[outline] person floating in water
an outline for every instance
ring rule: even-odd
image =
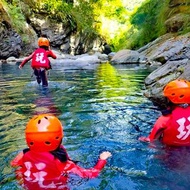
[[[73,161],[69,157],[66,150],[62,144],[63,132],[63,128],[61,123],[59,119],[53,115],[49,114],[39,114],[41,115],[34,116],[28,123],[25,130],[25,134],[26,140],[28,147],[18,154],[11,162],[11,166],[17,168],[16,172],[16,176],[24,188],[29,190],[56,189],[67,189],[66,185],[68,180],[69,174],[75,174],[83,178],[93,178],[97,177],[108,161],[106,161],[111,155],[111,153],[107,151],[101,153],[99,159],[94,167],[87,169],[85,169],[79,166]]]
[[[51,69],[51,65],[49,60],[48,57],[53,57],[51,58],[55,59],[57,58],[55,54],[54,54],[50,48],[50,44],[48,39],[44,37],[40,37],[38,40],[38,44],[39,48],[34,51],[33,53],[23,60],[21,64],[19,66],[20,69],[30,60],[32,59],[31,66],[34,71],[34,76],[35,74],[37,82],[39,85],[42,81],[42,86],[48,86],[47,74],[47,70]]]
[[[168,99],[170,107],[170,112],[168,112],[168,114],[160,116],[155,123],[148,137],[140,137],[139,140],[141,141],[148,142],[152,142],[157,139],[161,140],[165,145],[174,146],[190,146],[190,82],[182,79],[177,79],[168,83],[165,87],[163,91],[164,96]]]

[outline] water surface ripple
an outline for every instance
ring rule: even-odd
[[[89,180],[80,178],[76,176],[71,176],[68,186],[73,190],[171,190],[190,190],[189,173],[190,151],[186,149],[167,149],[159,144],[155,146],[140,142],[137,140],[140,135],[148,135],[149,132],[154,122],[160,113],[143,95],[144,83],[144,79],[151,71],[144,66],[134,65],[118,65],[113,66],[108,63],[104,63],[99,65],[95,70],[72,70],[54,67],[49,76],[49,87],[44,89],[36,84],[34,77],[31,77],[31,70],[29,64],[24,67],[23,70],[19,70],[17,65],[2,64],[0,70],[0,102],[1,106],[0,113],[0,137],[1,141],[0,146],[0,182],[0,190],[9,190],[20,189],[15,179],[13,171],[9,164],[17,153],[26,147],[24,133],[25,126],[27,122],[34,114],[43,113],[53,113],[61,120],[64,125],[64,136],[63,143],[72,159],[79,161],[79,164],[84,167],[92,167],[95,163],[100,152],[107,150],[111,151],[113,156],[108,161],[107,165],[98,178]]]

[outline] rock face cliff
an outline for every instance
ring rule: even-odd
[[[152,72],[151,74],[146,77],[145,81],[145,85],[146,89],[144,93],[146,97],[150,99],[158,105],[162,107],[166,107],[166,101],[164,97],[163,96],[163,89],[166,84],[172,80],[179,78],[181,79],[185,79],[190,81],[190,33],[187,33],[187,34],[176,37],[172,37],[165,41],[161,43],[158,39],[150,44],[149,45],[149,51],[145,50],[142,54],[146,54],[150,61],[151,59],[153,64],[157,64],[158,63],[160,64],[157,69]]]
[[[14,19],[10,17],[9,11],[11,8],[11,4],[5,3],[0,2],[0,15],[1,13],[0,22],[0,32],[1,30],[0,39],[0,59],[6,59],[9,57],[13,56],[15,57],[24,56],[32,52],[37,46],[37,40],[42,34],[46,34],[49,38],[51,43],[51,47],[55,49],[60,51],[61,53],[77,55],[93,50],[94,51],[103,51],[105,42],[101,38],[97,36],[93,36],[89,37],[87,33],[79,33],[76,27],[71,26],[68,22],[59,21],[51,18],[49,12],[44,10],[40,6],[41,1],[31,0],[24,0],[20,2],[20,6],[22,15],[25,20],[23,24],[19,23],[17,25],[22,34],[23,35],[19,35],[19,32],[16,31],[16,27],[14,27]]]
[[[171,10],[172,15],[165,23],[168,33],[160,37],[154,41],[139,49],[138,51],[146,57],[148,58],[150,64],[157,64],[161,65],[148,76],[145,80],[145,85],[146,89],[144,94],[147,98],[151,99],[154,103],[164,109],[167,105],[166,100],[163,96],[162,92],[165,85],[170,81],[178,78],[183,79],[190,80],[190,32],[180,35],[180,31],[186,27],[185,30],[189,31],[190,25],[190,9],[190,0],[170,0],[169,6]]]
[[[5,59],[11,56],[13,56],[17,58],[20,56],[21,48],[22,44],[22,40],[21,38],[12,27],[10,23],[9,15],[8,14],[6,10],[3,6],[1,2],[0,3],[0,16],[1,14],[0,21],[0,59]]]

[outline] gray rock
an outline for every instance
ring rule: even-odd
[[[132,64],[130,63],[139,63],[140,58],[139,57],[141,56],[139,52],[137,51],[125,49],[123,50],[121,50],[114,55],[110,62],[114,64],[128,63]]]
[[[147,76],[145,80],[145,84],[146,90],[144,91],[144,95],[151,100],[157,104],[164,105],[166,106],[166,100],[163,96],[163,89],[166,84],[171,81],[179,78],[182,79],[190,80],[190,60],[186,59],[182,59],[184,60],[173,61],[169,61],[165,64],[161,66],[155,70],[149,75]]]
[[[137,51],[146,57],[147,57],[149,63],[151,63],[153,61],[159,62],[163,64],[170,60],[186,59],[189,57],[189,51],[186,50],[189,49],[190,43],[190,33],[187,33],[187,34],[175,37],[173,35],[169,34],[167,34],[159,38],[143,47]]]

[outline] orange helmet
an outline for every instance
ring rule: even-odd
[[[48,114],[42,114],[40,115],[34,116],[28,123],[25,130],[26,141],[31,151],[32,150],[42,152],[52,151],[56,149],[60,144],[63,137],[63,128],[61,123],[58,118],[52,115]]]
[[[176,79],[176,80],[169,82],[165,87],[163,92],[165,97],[166,96],[171,102],[172,102],[176,104],[189,103],[190,103],[190,82],[185,80],[180,79]]]
[[[44,46],[49,47],[50,43],[49,45],[49,40],[48,39],[44,37],[40,37],[38,40],[38,45],[39,47]]]

